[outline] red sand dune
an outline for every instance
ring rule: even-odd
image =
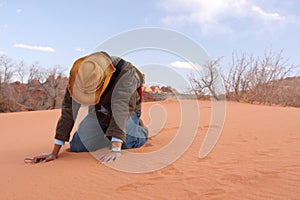
[[[64,147],[58,159],[51,162],[32,165],[23,163],[23,158],[52,150],[55,126],[61,110],[0,114],[0,120],[1,133],[0,150],[1,175],[0,188],[1,199],[160,199],[300,199],[300,110],[296,108],[273,107],[227,102],[227,113],[223,132],[217,144],[211,153],[203,159],[199,159],[198,154],[205,135],[209,127],[211,107],[210,102],[199,101],[200,122],[195,139],[189,148],[178,160],[164,168],[150,172],[137,174],[118,171],[99,163],[90,153],[71,153],[66,151],[68,144]],[[180,127],[180,107],[176,101],[164,101],[144,104],[143,118],[146,124],[151,126],[152,134],[156,133],[142,148],[129,151],[136,153],[142,153],[153,152],[164,147],[173,139]],[[166,120],[162,127],[154,123],[150,124],[149,110],[152,106],[153,111],[166,116]],[[190,116],[191,123],[196,119]],[[159,109],[163,107],[164,111]]]

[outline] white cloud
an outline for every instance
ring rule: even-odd
[[[212,1],[202,0],[165,0],[162,6],[168,11],[175,14],[167,17],[169,19],[173,17],[180,20],[178,21],[194,22],[202,24],[209,23],[217,23],[222,18],[226,15],[243,15],[246,7],[246,0],[216,0]]]
[[[17,9],[16,12],[18,14],[20,14],[22,11],[22,9]]]
[[[173,67],[183,69],[191,69],[195,70],[200,68],[198,67],[202,68],[197,64],[195,64],[191,62],[173,61],[175,62],[171,62],[170,65]]]
[[[7,53],[3,51],[0,51],[0,55],[7,55]]]
[[[32,50],[42,51],[49,52],[55,52],[55,49],[51,48],[53,47],[43,46],[32,46],[24,44],[14,44],[13,46],[17,48],[22,48]]]
[[[257,13],[260,17],[266,20],[273,20],[277,21],[280,20],[284,20],[285,18],[286,17],[282,16],[279,14],[275,12],[273,13],[267,12],[260,7],[258,6],[252,6],[251,8],[253,12]]]
[[[76,51],[81,52],[85,52],[86,50],[85,49],[80,47],[77,47],[73,49]]]
[[[4,24],[0,26],[0,28],[8,29],[6,28],[8,28],[8,24]]]
[[[177,25],[190,23],[191,24],[196,24],[200,25],[201,30],[203,34],[230,33],[236,29],[236,25],[232,26],[232,22],[239,23],[250,23],[257,24],[264,23],[279,22],[277,21],[291,23],[291,19],[296,17],[286,16],[280,13],[280,8],[276,8],[277,11],[275,12],[266,11],[263,7],[258,5],[252,0],[215,0],[211,1],[205,0],[161,0],[160,6],[167,11],[167,16],[162,18],[162,22],[168,25]],[[274,27],[276,24],[274,23]]]

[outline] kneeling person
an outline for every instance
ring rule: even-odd
[[[57,124],[55,138],[54,147],[51,153],[39,155],[33,158],[33,163],[41,160],[50,161],[57,158],[60,150],[64,143],[70,139],[70,133],[74,125],[80,106],[85,105],[89,105],[89,112],[79,125],[70,143],[70,151],[75,152],[80,152],[93,151],[111,145],[111,152],[101,157],[101,161],[105,162],[111,159],[115,159],[120,156],[121,149],[136,148],[140,147],[148,140],[148,130],[143,124],[140,118],[141,112],[141,94],[140,89],[144,81],[144,77],[139,70],[130,63],[118,57],[110,56],[105,52],[97,52],[90,55],[77,59],[73,64],[70,74],[68,86],[63,101],[61,115]]]

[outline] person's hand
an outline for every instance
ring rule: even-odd
[[[111,150],[110,152],[106,153],[101,156],[100,155],[99,161],[103,163],[106,162],[106,163],[108,162],[117,160],[122,154],[121,155],[121,151],[115,151]]]
[[[52,153],[45,153],[34,157],[32,161],[34,162],[32,163],[45,162],[51,161],[57,158],[57,156]]]

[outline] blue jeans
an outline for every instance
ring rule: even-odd
[[[79,125],[77,130],[74,135],[70,143],[70,152],[91,152],[101,148],[109,146],[112,143],[105,136],[105,132],[108,126],[107,124],[102,124],[98,121],[96,116],[91,113],[85,117]],[[139,117],[138,117],[134,111],[131,116],[128,120],[126,126],[126,141],[122,145],[122,149],[138,148],[145,144],[148,138],[148,130],[144,127],[139,125],[140,121]]]

